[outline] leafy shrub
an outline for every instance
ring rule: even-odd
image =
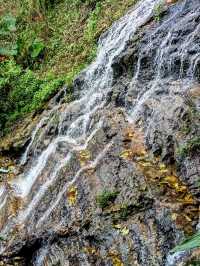
[[[113,202],[114,202],[114,201],[119,193],[120,192],[114,191],[110,191],[104,190],[102,193],[97,196],[96,200],[99,207],[103,209],[104,208],[108,206]]]
[[[29,70],[24,70],[12,60],[1,63],[0,68],[0,91],[1,95],[0,106],[0,129],[19,118],[26,114],[30,112],[39,110],[51,96],[55,94],[60,87],[64,84],[64,78],[56,78],[52,75],[44,79],[39,78],[33,71]]]

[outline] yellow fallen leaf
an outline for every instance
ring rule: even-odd
[[[67,196],[69,203],[70,206],[75,205],[77,198],[77,193],[78,195],[77,190],[77,188],[73,186],[71,187],[70,187],[67,193]]]
[[[166,169],[166,165],[163,163],[159,164],[160,171],[161,170],[162,170]]]
[[[181,186],[183,185],[176,187],[177,192],[178,192],[182,193],[187,191],[187,187],[185,186]]]
[[[125,227],[126,228],[121,229],[120,232],[123,233],[121,234],[125,236],[129,234],[129,229]]]
[[[166,176],[164,179],[166,182],[174,186],[175,188],[178,184],[178,181],[176,176]]]
[[[192,222],[192,220],[189,216],[185,214],[184,216],[188,222]]]
[[[120,157],[124,159],[128,159],[128,158],[132,157],[133,154],[131,150],[129,148],[128,150],[124,150],[120,155]]]
[[[121,229],[121,225],[119,224],[114,224],[113,227],[117,229]]]
[[[133,138],[134,134],[133,132],[128,132],[127,137],[129,138]]]
[[[191,204],[194,203],[194,199],[193,199],[192,195],[189,194],[185,196],[183,200],[184,204],[185,203]]]
[[[178,215],[177,213],[172,213],[171,217],[173,218],[171,219],[175,221],[177,219]]]
[[[124,265],[121,260],[117,257],[112,257],[113,266],[124,266]]]
[[[109,256],[110,256],[112,260],[113,266],[124,266],[123,262],[121,260],[117,252],[118,251],[111,251],[109,252]]]
[[[158,171],[162,174],[168,173],[168,169],[161,169]]]
[[[91,156],[89,151],[87,150],[81,150],[79,153],[79,158],[81,166],[83,166],[90,160]]]
[[[86,253],[91,254],[96,254],[97,251],[96,250],[94,247],[85,247],[84,250]]]
[[[149,162],[139,162],[139,164],[143,167],[152,167],[152,164]]]

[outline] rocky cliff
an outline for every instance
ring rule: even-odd
[[[95,62],[79,75],[74,82],[73,88],[75,99],[72,103],[65,103],[65,88],[52,100],[47,110],[42,113],[39,121],[26,144],[13,174],[8,174],[0,186],[1,265],[106,265],[123,266],[130,265],[153,266],[197,265],[200,253],[198,248],[191,251],[174,253],[169,252],[186,237],[197,231],[199,226],[200,168],[200,15],[200,0],[185,0],[174,3],[154,0],[145,0],[140,2],[129,13],[117,22],[100,38],[98,54]],[[154,12],[160,8],[160,13]]]

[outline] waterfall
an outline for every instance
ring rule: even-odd
[[[113,66],[118,58],[121,58],[128,45],[138,33],[140,29],[152,21],[155,7],[161,1],[157,0],[142,0],[123,17],[112,25],[110,29],[100,38],[96,60],[75,80],[74,85],[77,95],[77,99],[70,103],[59,103],[45,113],[32,133],[31,139],[21,159],[21,164],[24,168],[23,173],[13,180],[9,181],[9,189],[2,185],[0,189],[0,215],[5,215],[0,234],[9,239],[9,245],[13,245],[11,235],[17,225],[28,233],[34,232],[41,232],[45,229],[55,230],[57,225],[52,222],[51,214],[58,208],[60,203],[64,201],[66,191],[70,186],[74,185],[82,173],[86,170],[95,168],[102,160],[113,144],[112,140],[107,143],[103,143],[101,150],[94,158],[90,158],[87,165],[79,165],[74,158],[76,154],[86,150],[95,137],[102,128],[105,119],[100,114],[108,104],[109,95],[112,91],[115,83]],[[129,87],[138,92],[134,104],[130,104],[126,97],[124,111],[130,123],[136,123],[140,117],[144,103],[149,99],[156,101],[155,92],[164,86],[166,90],[172,90],[175,95],[179,89],[183,93],[187,92],[193,83],[198,82],[200,59],[200,48],[199,44],[200,32],[200,7],[198,0],[194,1],[183,0],[179,5],[174,5],[164,21],[158,23],[144,34],[136,51],[137,55],[134,59],[132,76],[129,81]],[[43,258],[48,252],[44,248],[37,260],[36,265],[42,265]],[[19,207],[14,215],[10,215],[10,211],[13,201],[18,203]],[[2,242],[1,247],[2,255],[7,247]],[[65,172],[69,173],[66,180],[62,180]],[[5,189],[11,191],[6,196]],[[61,219],[60,224],[67,222]]]

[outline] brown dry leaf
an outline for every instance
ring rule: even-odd
[[[69,203],[70,206],[76,205],[75,204],[77,200],[77,193],[78,195],[77,188],[75,186],[71,186],[73,187],[70,187],[67,193],[67,196]]]
[[[193,204],[194,202],[194,200],[191,194],[187,194],[182,201],[183,203],[188,204]]]

